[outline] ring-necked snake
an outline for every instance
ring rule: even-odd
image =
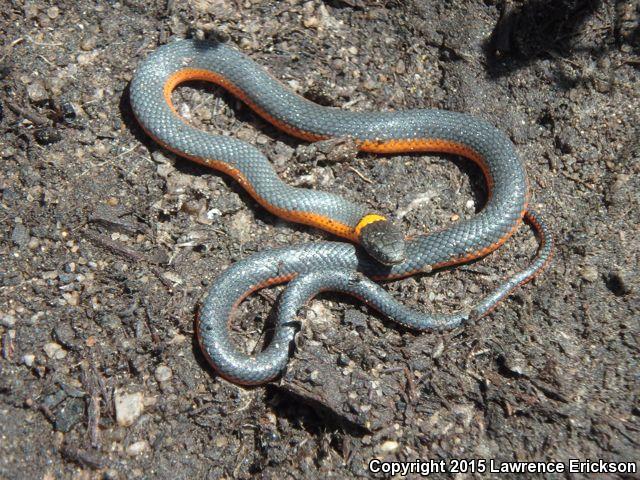
[[[477,319],[490,311],[517,286],[530,280],[550,260],[553,246],[546,227],[538,215],[527,209],[528,192],[525,170],[510,140],[489,123],[465,114],[427,109],[386,112],[355,112],[320,106],[293,93],[241,52],[219,42],[179,40],[158,48],[140,65],[129,88],[133,111],[144,130],[162,146],[180,155],[231,175],[265,208],[283,218],[325,229],[366,247],[366,251],[351,243],[323,242],[290,246],[261,252],[234,264],[214,281],[201,308],[197,324],[198,340],[207,359],[222,377],[241,384],[259,384],[277,377],[286,366],[298,327],[296,316],[300,308],[319,291],[338,291],[355,296],[395,321],[417,330],[452,328],[472,317]],[[226,88],[269,122],[296,137],[312,141],[336,137],[352,137],[362,151],[386,153],[417,152],[441,152],[461,155],[480,165],[489,189],[488,203],[479,214],[439,231],[406,239],[382,216],[333,194],[287,186],[279,178],[265,156],[253,146],[231,137],[214,135],[194,128],[178,116],[171,103],[171,93],[178,84],[191,80],[207,80]],[[416,312],[395,301],[384,289],[366,277],[378,280],[399,278],[477,259],[495,250],[511,236],[524,217],[541,238],[538,254],[529,267],[511,277],[469,311],[446,315],[433,315]],[[260,288],[291,281],[280,301],[275,330],[270,345],[253,357],[243,353],[232,344],[227,324],[235,307],[247,296]]]

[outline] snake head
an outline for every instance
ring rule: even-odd
[[[359,231],[359,239],[362,246],[371,256],[379,262],[386,265],[394,265],[405,261],[405,242],[403,233],[396,225],[385,219],[384,219],[365,224]]]

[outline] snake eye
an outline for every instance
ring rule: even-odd
[[[394,265],[405,261],[405,243],[404,236],[400,229],[395,225],[387,220],[380,220],[365,225],[360,231],[359,239],[362,246],[372,257],[381,263],[387,265]]]

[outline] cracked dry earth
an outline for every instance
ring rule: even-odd
[[[328,1],[195,0],[191,2],[10,0],[0,10],[0,219],[0,478],[265,478],[366,477],[369,460],[480,458],[501,460],[638,459],[640,405],[638,395],[639,243],[639,3],[635,1],[538,0]],[[547,214],[558,244],[554,262],[545,274],[516,292],[487,318],[448,332],[419,334],[404,330],[349,298],[327,294],[313,301],[305,312],[297,350],[284,377],[264,387],[244,389],[219,379],[209,368],[193,338],[195,314],[209,284],[230,264],[263,249],[324,238],[323,233],[282,221],[265,212],[232,180],[159,149],[137,126],[129,107],[128,85],[140,60],[170,38],[212,35],[232,43],[297,92],[318,103],[356,110],[432,107],[467,112],[489,120],[510,135],[528,170],[533,206]],[[287,183],[336,192],[395,217],[409,235],[433,230],[477,213],[486,198],[480,172],[465,160],[439,155],[356,156],[347,144],[305,145],[273,129],[226,92],[198,83],[179,88],[173,98],[182,116],[207,131],[231,135],[260,147]],[[395,297],[419,309],[451,311],[468,306],[529,261],[538,243],[524,226],[497,252],[474,264],[388,284]],[[231,325],[239,347],[248,352],[260,348],[278,288],[256,294],[242,304]]]

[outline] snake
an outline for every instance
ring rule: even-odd
[[[179,39],[158,47],[141,62],[131,81],[129,94],[133,112],[142,129],[159,145],[183,157],[232,176],[261,206],[281,218],[322,229],[348,241],[319,241],[260,251],[231,265],[212,282],[196,317],[196,335],[204,356],[222,378],[243,385],[258,385],[278,378],[285,369],[295,346],[300,310],[320,292],[335,291],[356,297],[391,320],[417,331],[450,329],[488,314],[517,287],[529,281],[549,263],[553,252],[553,239],[541,215],[529,208],[528,179],[522,162],[508,136],[487,121],[464,113],[435,109],[362,112],[318,105],[292,91],[244,53],[227,43],[213,40]],[[463,156],[479,166],[487,185],[488,197],[482,210],[470,218],[457,221],[442,229],[406,238],[392,219],[333,193],[290,186],[281,180],[266,156],[255,146],[230,136],[216,135],[194,127],[177,113],[170,95],[183,81],[209,81],[229,91],[265,120],[290,135],[309,142],[346,137],[353,139],[360,151],[387,154],[435,152]],[[525,220],[539,239],[537,254],[523,270],[513,274],[471,307],[458,312],[442,314],[424,312],[404,306],[376,282],[398,279],[476,260],[498,249]],[[259,289],[289,282],[280,299],[271,337],[261,351],[249,355],[236,346],[228,326],[235,309],[248,296]]]

